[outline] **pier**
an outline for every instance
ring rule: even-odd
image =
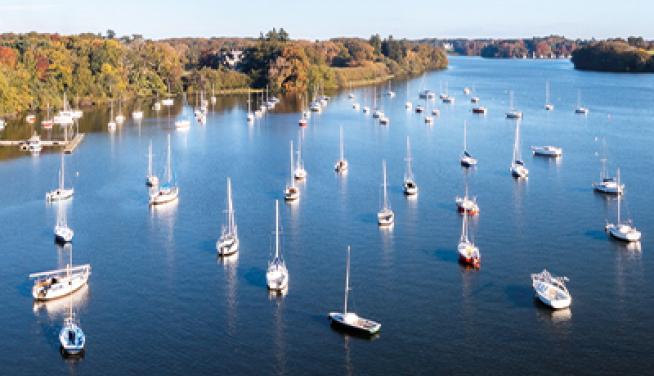
[[[39,140],[42,147],[58,147],[63,148],[64,153],[71,154],[77,148],[84,138],[85,134],[83,133],[78,133],[70,140]],[[0,140],[0,146],[11,147],[17,147],[22,148],[27,145],[29,140]]]

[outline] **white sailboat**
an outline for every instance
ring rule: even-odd
[[[231,179],[227,177],[227,205],[226,214],[227,218],[226,223],[223,227],[221,235],[216,244],[217,253],[221,256],[227,256],[236,253],[239,249],[239,242],[233,207],[232,198]]]
[[[469,152],[467,148],[467,121],[464,121],[464,135],[463,152],[460,158],[460,164],[465,167],[471,167],[477,165],[477,159],[473,158],[471,154]]]
[[[606,157],[599,160],[602,166],[600,173],[600,178],[599,182],[593,182],[593,186],[595,191],[606,194],[614,195],[618,195],[623,194],[625,186],[617,181],[615,177],[609,176],[606,165],[607,161]]]
[[[169,134],[168,137],[167,162],[164,177],[164,182],[150,192],[149,205],[156,205],[168,203],[178,199],[179,189],[174,180],[172,169],[172,160],[171,139]]]
[[[522,112],[519,111],[514,108],[514,95],[513,91],[509,91],[510,100],[509,105],[509,110],[506,114],[506,118],[511,119],[521,119],[523,115]]]
[[[384,159],[382,163],[383,171],[383,199],[382,204],[380,210],[377,214],[378,224],[381,226],[391,226],[394,222],[394,213],[391,208],[388,198],[387,189],[387,183],[386,162]]]
[[[406,142],[407,154],[405,159],[406,163],[406,167],[403,185],[403,190],[405,195],[410,196],[415,196],[418,192],[418,187],[415,181],[412,170],[412,161],[409,136],[407,136]]]
[[[251,95],[249,87],[248,89],[248,98],[247,102],[248,106],[247,117],[247,122],[250,123],[254,121],[255,117],[251,110]]]
[[[550,101],[550,80],[546,81],[546,97],[545,104],[544,106],[545,110],[550,111],[554,110],[554,106]]]
[[[605,229],[611,236],[619,240],[630,242],[636,242],[641,240],[641,232],[632,224],[630,220],[623,222],[621,218],[621,203],[623,195],[618,195],[617,200],[617,218],[616,223],[606,223]],[[620,171],[618,168],[616,175],[617,185],[620,186]]]
[[[55,240],[59,243],[65,243],[72,242],[74,235],[74,231],[69,227],[67,223],[67,219],[66,210],[62,202],[59,202],[57,210],[57,215],[56,224],[54,228],[54,232]]]
[[[392,90],[391,85],[391,83],[389,79],[388,85],[388,89],[386,93],[386,96],[390,98],[391,98],[395,97],[396,93]]]
[[[328,316],[332,325],[346,329],[369,335],[373,335],[379,332],[381,328],[381,324],[377,322],[360,317],[355,312],[348,312],[348,301],[350,289],[349,285],[350,263],[350,246],[347,247],[346,265],[345,286],[344,303],[343,312],[330,312]]]
[[[122,99],[117,103],[119,104],[118,115],[116,115],[115,120],[116,123],[120,125],[124,123],[125,119],[125,117],[122,113]]]
[[[377,101],[376,92],[376,88],[373,88],[373,110],[372,117],[378,119],[384,115],[382,110],[381,112],[381,110],[377,108]]]
[[[469,239],[469,235],[468,216],[465,212],[462,219],[462,229],[459,243],[457,249],[459,256],[459,260],[462,264],[478,268],[480,267],[481,258],[479,248]]]
[[[110,116],[109,121],[107,124],[108,129],[111,131],[115,130],[117,125],[116,121],[114,120],[113,105],[113,99],[110,103]]]
[[[588,114],[589,110],[588,108],[581,105],[581,92],[582,91],[578,90],[577,97],[577,106],[575,110],[575,113],[584,115]]]
[[[74,193],[74,188],[65,188],[65,172],[64,155],[62,152],[61,157],[61,165],[59,171],[59,186],[54,190],[46,193],[45,197],[46,201],[50,202],[68,199],[72,197]]]
[[[69,309],[67,317],[64,320],[64,324],[59,333],[59,338],[61,349],[65,355],[77,355],[83,353],[85,346],[85,335],[80,326],[73,312],[72,301],[72,296],[69,302]]]
[[[412,109],[413,105],[410,99],[409,92],[409,86],[407,81],[406,90],[406,96],[405,109],[409,110],[410,111]]]
[[[302,134],[300,134],[299,137],[297,155],[297,159],[295,168],[294,172],[294,176],[296,180],[303,180],[307,177],[307,173],[304,167],[304,164],[302,160]]]
[[[512,176],[518,178],[528,178],[528,170],[525,165],[521,157],[520,144],[520,121],[517,120],[515,130],[515,138],[513,150],[513,157],[510,169]]]
[[[275,253],[273,259],[268,264],[266,275],[267,286],[270,290],[277,291],[282,291],[288,288],[289,274],[287,268],[280,252],[279,229],[279,207],[277,199],[275,202]]]
[[[299,189],[295,186],[294,169],[294,151],[293,142],[291,139],[290,144],[290,177],[289,182],[286,187],[284,193],[284,197],[286,201],[294,201],[298,199],[300,195]]]
[[[157,176],[154,174],[153,165],[152,140],[151,142],[151,139],[149,144],[148,151],[148,167],[145,181],[146,185],[146,186],[153,187],[157,186],[159,184],[159,180]]]
[[[61,269],[29,274],[29,279],[35,279],[32,291],[32,295],[35,300],[44,301],[62,297],[76,291],[87,284],[91,272],[91,268],[90,264],[86,264],[77,266],[73,266],[72,261],[72,247],[70,247],[69,257],[69,262],[65,268]]]
[[[531,274],[532,282],[532,286],[539,300],[546,305],[554,309],[563,309],[567,308],[571,305],[572,299],[570,294],[565,284],[570,280],[566,277],[554,277],[545,269],[540,273]]]
[[[335,171],[342,174],[347,172],[348,168],[348,161],[345,159],[344,154],[343,128],[342,126],[341,126],[340,125],[339,134],[339,152],[340,150],[339,159],[335,165]]]
[[[457,206],[458,211],[465,214],[472,216],[479,214],[480,209],[477,203],[476,198],[470,198],[468,194],[468,185],[466,179],[465,186],[464,196],[458,196],[454,199]]]

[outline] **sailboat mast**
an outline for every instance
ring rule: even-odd
[[[60,172],[59,183],[60,189],[64,190],[64,173],[65,175],[64,156],[62,152],[61,157],[61,165]]]
[[[406,160],[407,164],[407,178],[412,178],[412,168],[411,164],[412,158],[411,159],[410,139],[408,135],[407,138],[406,142],[407,152]]]
[[[519,143],[520,145],[519,136],[519,131],[520,121],[516,121],[515,139],[513,155],[514,162],[520,160],[520,156]]]
[[[227,193],[228,199],[227,197],[228,205],[227,203],[228,221],[228,230],[230,234],[233,233],[234,228],[233,213],[232,201],[231,182],[231,178],[227,177]]]
[[[622,198],[620,192],[620,169],[618,169],[616,175],[618,191],[617,200],[618,201],[617,208],[617,225],[620,225],[621,221],[621,200]]]
[[[279,259],[279,211],[278,206],[279,208],[278,200],[276,200],[275,203],[276,210],[275,219],[275,259]]]
[[[290,173],[291,187],[294,187],[294,178],[293,174],[294,166],[294,151],[293,142],[291,139],[290,144]]]
[[[386,209],[388,208],[387,195],[387,187],[386,166],[386,162],[387,161],[383,160],[383,208]]]
[[[509,105],[509,109],[512,110],[514,109],[514,94],[512,90],[510,92],[509,90],[510,100]]]
[[[546,82],[546,104],[549,104],[550,100],[550,84],[549,80],[547,81]]]
[[[169,183],[171,182],[172,178],[171,163],[172,165],[171,150],[171,140],[170,135],[168,135],[168,139],[167,158],[167,163],[166,178]]]
[[[346,265],[346,272],[345,285],[344,306],[344,314],[347,314],[348,301],[349,289],[349,282],[350,260],[350,247],[349,244],[347,248]]]
[[[464,151],[467,151],[467,121],[464,120]]]
[[[152,145],[152,141],[150,140],[148,151],[148,177],[151,177],[153,174],[153,164]]]
[[[341,125],[340,130],[340,160],[343,161],[344,159],[344,151],[343,134],[343,128]]]
[[[464,242],[468,242],[468,236],[467,231],[468,233],[467,224],[468,216],[467,209],[464,209],[462,225],[461,241]]]

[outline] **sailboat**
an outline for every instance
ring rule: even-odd
[[[117,125],[116,121],[114,120],[113,103],[113,99],[110,103],[110,118],[108,123],[107,124],[108,129],[111,131],[115,130]]]
[[[392,89],[390,80],[389,79],[388,85],[388,89],[386,93],[386,97],[387,95],[390,99],[391,98],[395,97],[396,94],[395,93]]]
[[[48,102],[47,107],[46,114],[46,118],[41,121],[41,124],[42,128],[47,129],[51,129],[54,124],[54,119],[51,117],[50,106]]]
[[[132,112],[132,118],[135,120],[141,120],[143,117],[143,112],[140,108],[140,103],[137,108]]]
[[[86,264],[77,266],[73,266],[72,261],[72,246],[69,253],[69,262],[65,268],[61,269],[29,274],[29,279],[35,279],[32,291],[32,295],[35,300],[44,301],[62,297],[76,291],[87,284],[91,272],[91,268],[90,264]]]
[[[175,182],[173,181],[172,162],[171,139],[169,134],[168,137],[167,162],[164,177],[164,182],[150,192],[149,205],[156,205],[163,204],[174,201],[178,199],[179,189]]]
[[[582,91],[578,90],[577,97],[577,106],[575,110],[576,115],[577,114],[581,114],[585,115],[588,114],[589,110],[588,108],[581,105],[581,92]]]
[[[335,167],[335,171],[342,174],[343,173],[347,172],[348,168],[348,161],[345,159],[344,154],[343,128],[341,125],[339,135],[340,135],[339,140],[339,147],[340,153],[339,160],[336,162]]]
[[[330,312],[328,316],[332,325],[345,329],[369,335],[373,335],[379,332],[381,328],[381,324],[377,322],[360,317],[355,312],[348,312],[348,301],[350,289],[349,285],[350,263],[350,256],[351,250],[349,245],[347,248],[346,264],[345,287],[343,312]]]
[[[302,98],[302,107],[301,116],[298,122],[298,125],[301,127],[306,127],[308,124],[308,119],[310,116],[310,111],[304,111],[305,104],[305,100],[306,99]],[[305,115],[309,114],[308,115],[308,116]]]
[[[635,242],[640,241],[641,237],[641,233],[636,227],[632,225],[630,220],[623,222],[621,218],[621,207],[622,195],[618,195],[617,200],[617,218],[616,223],[606,223],[605,229],[611,236],[619,240],[630,242]],[[620,171],[618,168],[616,175],[617,185],[620,186]]]
[[[383,171],[383,198],[382,205],[380,210],[377,214],[378,224],[381,226],[391,226],[394,222],[394,213],[390,207],[387,191],[387,183],[386,162],[384,159],[382,163]]]
[[[418,187],[415,181],[412,170],[412,162],[410,144],[410,140],[407,135],[406,145],[407,149],[407,154],[405,159],[406,163],[406,168],[403,185],[403,190],[405,195],[410,196],[415,196],[418,192]]]
[[[373,88],[373,112],[372,117],[375,118],[379,118],[383,116],[383,112],[377,108],[377,101],[376,92],[376,88]]]
[[[79,323],[73,312],[73,307],[72,296],[69,302],[69,308],[67,317],[64,320],[64,324],[59,333],[59,339],[62,351],[66,355],[79,355],[84,351],[85,343],[85,335],[79,325]]]
[[[456,197],[455,200],[456,205],[459,212],[472,216],[479,214],[480,210],[475,198],[470,198],[468,195],[468,185],[466,179],[465,186],[465,192],[463,197],[459,196]]]
[[[406,90],[406,96],[405,109],[409,110],[410,111],[412,109],[413,105],[410,99],[409,94],[409,85],[407,81]]]
[[[120,125],[121,124],[123,124],[125,120],[125,116],[122,113],[122,99],[117,103],[119,103],[119,107],[118,114],[115,118],[115,122]]]
[[[528,174],[528,170],[525,165],[521,157],[520,146],[520,121],[516,122],[515,138],[513,152],[513,157],[510,169],[512,176],[518,178],[527,178]]]
[[[153,167],[152,141],[150,140],[149,146],[148,149],[148,168],[146,176],[146,186],[153,187],[157,186],[159,182],[159,181],[158,177],[154,174]]]
[[[451,96],[449,96],[448,84],[446,81],[445,87],[445,91],[444,95],[441,95],[442,102],[448,104],[452,104],[455,102],[455,98]]]
[[[226,256],[231,255],[237,252],[239,248],[239,242],[235,220],[232,199],[231,179],[227,177],[227,208],[226,210],[227,222],[225,226],[223,226],[222,233],[216,244],[216,248],[220,256]]]
[[[251,110],[251,95],[249,87],[248,89],[248,98],[247,102],[248,106],[247,118],[247,122],[250,123],[254,121],[255,117]]]
[[[294,172],[294,176],[296,180],[302,180],[306,178],[307,174],[302,159],[302,136],[300,133],[298,144],[297,159],[295,168]]]
[[[510,100],[509,105],[509,110],[506,114],[506,118],[511,119],[521,119],[523,115],[522,112],[519,111],[514,108],[514,95],[513,91],[509,91]]]
[[[68,199],[72,197],[74,193],[74,188],[65,188],[65,172],[64,155],[62,152],[61,157],[61,165],[59,171],[59,186],[54,190],[46,193],[45,197],[46,201],[50,202]]]
[[[457,248],[459,255],[459,260],[462,264],[471,266],[475,268],[479,268],[480,266],[481,258],[479,248],[469,239],[469,235],[468,216],[465,212],[462,219],[462,227],[460,241]]]
[[[566,277],[555,277],[550,274],[550,272],[545,269],[540,273],[531,274],[532,282],[532,286],[539,300],[546,305],[554,309],[563,309],[567,308],[571,305],[572,299],[570,294],[565,284],[570,280]]]
[[[546,97],[545,104],[544,106],[545,110],[550,111],[554,110],[554,106],[550,101],[550,80],[546,81]]]
[[[353,99],[355,98],[355,94],[352,91],[352,86],[351,82],[347,83],[349,84],[349,92],[348,97],[349,99]]]
[[[278,199],[275,202],[275,253],[273,259],[269,261],[266,276],[267,285],[270,290],[277,291],[284,291],[288,286],[289,274],[282,256],[281,258],[279,235],[279,208]]]
[[[214,105],[216,104],[217,100],[216,95],[215,97],[214,86],[212,83],[212,94],[210,98],[211,104]]]
[[[618,195],[623,194],[625,186],[617,181],[615,177],[609,176],[606,166],[607,159],[605,158],[600,159],[602,165],[600,173],[600,178],[599,182],[593,182],[593,186],[596,191],[602,193],[613,195]]]
[[[59,202],[57,210],[57,217],[56,224],[54,230],[55,241],[59,243],[65,243],[72,242],[74,234],[74,231],[68,226],[67,222],[67,218],[66,211],[64,207],[63,203]]]
[[[464,135],[463,152],[460,158],[460,164],[464,167],[469,167],[476,166],[478,161],[474,158],[472,156],[468,151],[467,146],[467,121],[464,121]]]
[[[300,195],[299,189],[295,186],[294,169],[294,153],[293,142],[291,139],[290,144],[290,176],[289,183],[286,187],[284,193],[284,197],[286,201],[293,201],[298,199]]]

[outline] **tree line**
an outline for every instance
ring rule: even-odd
[[[138,96],[161,96],[183,92],[269,87],[273,93],[305,92],[317,87],[328,88],[342,87],[362,81],[380,79],[393,75],[398,76],[419,74],[427,70],[447,68],[447,56],[441,48],[390,37],[382,38],[377,34],[368,39],[350,38],[339,38],[323,41],[292,40],[287,32],[282,28],[271,30],[257,38],[180,38],[154,41],[146,39],[139,35],[117,37],[114,31],[108,30],[106,35],[92,34],[65,35],[33,33],[23,34],[0,34],[0,114],[9,114],[29,110],[43,109],[47,106],[60,107],[62,103],[62,93],[66,92],[69,100],[85,105]],[[229,65],[227,58],[234,51],[239,52],[235,65]]]

